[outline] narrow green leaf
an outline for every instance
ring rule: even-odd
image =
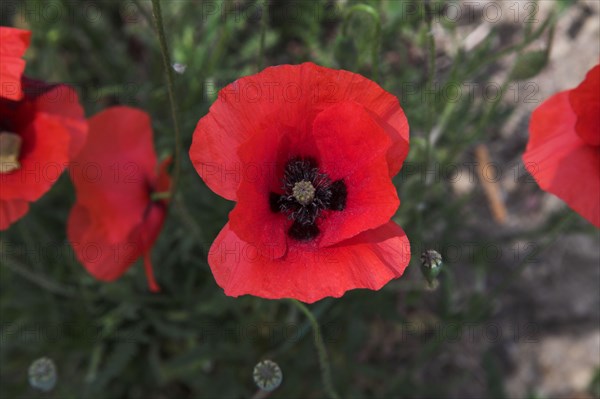
[[[522,80],[529,79],[539,74],[547,64],[548,58],[546,50],[539,50],[525,53],[518,58],[509,77],[513,80]]]

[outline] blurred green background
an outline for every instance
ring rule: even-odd
[[[553,92],[574,87],[599,59],[598,2],[559,1],[209,1],[174,0],[161,2],[172,61],[186,67],[174,75],[184,149],[181,188],[152,254],[161,294],[149,294],[140,262],[115,283],[105,284],[92,279],[75,259],[65,236],[65,221],[75,198],[67,174],[23,218],[0,236],[0,396],[8,398],[246,398],[259,394],[251,376],[254,365],[265,358],[277,362],[283,371],[283,383],[269,398],[317,398],[326,397],[309,321],[288,301],[226,297],[216,284],[206,262],[207,251],[234,205],[209,191],[186,157],[194,128],[214,100],[218,90],[239,77],[257,72],[263,66],[310,61],[327,67],[347,69],[368,76],[399,98],[411,127],[411,150],[403,171],[395,178],[402,203],[394,218],[407,232],[414,256],[405,276],[376,292],[355,289],[339,299],[326,299],[310,306],[321,325],[330,360],[334,386],[342,397],[428,398],[455,397],[598,397],[600,393],[599,270],[598,231],[553,197],[540,191],[519,160],[527,141],[527,122],[531,111]],[[7,1],[2,1],[0,24],[32,30],[32,43],[26,55],[28,77],[72,84],[77,89],[88,116],[116,103],[140,107],[152,116],[159,158],[172,154],[174,145],[164,73],[149,1]],[[496,179],[509,217],[503,224],[495,220],[474,167],[478,145],[484,145],[501,176]],[[55,390],[42,394],[28,385],[27,369],[34,358],[51,357],[59,369]],[[421,250],[437,249],[446,260],[435,288],[429,287],[418,269]]]

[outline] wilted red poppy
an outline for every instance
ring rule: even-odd
[[[29,46],[31,33],[29,31],[8,27],[0,27],[0,97],[13,100],[20,100],[23,96],[21,84],[21,77],[25,68],[25,62],[22,57]]]
[[[121,275],[142,255],[150,288],[153,292],[159,290],[153,275],[150,251],[160,231],[166,215],[166,200],[153,200],[151,194],[170,190],[170,179],[166,172],[168,159],[158,166],[152,138],[153,133],[149,116],[144,111],[120,106],[107,109],[89,119],[89,136],[83,148],[69,169],[76,192],[77,199],[68,219],[68,238],[78,259],[95,278],[105,281],[113,281]]]
[[[554,194],[566,202],[570,207],[596,226],[600,228],[600,65],[597,65],[588,72],[584,81],[576,88],[555,94],[543,103],[533,112],[530,123],[530,137],[523,159],[526,167],[542,189]]]
[[[29,32],[10,28],[0,27],[1,42],[0,49],[1,72],[0,122],[0,230],[6,229],[14,222],[26,214],[29,208],[29,203],[37,200],[46,193],[60,176],[72,158],[80,149],[87,133],[87,124],[75,90],[63,85],[54,85],[31,80],[20,76],[24,63],[20,58],[29,40]],[[18,79],[18,96],[14,80]]]
[[[307,302],[313,302],[327,296],[340,297],[347,290],[357,288],[379,289],[390,280],[402,274],[410,259],[409,241],[400,227],[390,220],[400,204],[391,178],[399,171],[408,151],[408,123],[397,99],[372,81],[351,72],[329,69],[310,63],[299,65],[285,65],[268,68],[258,74],[242,78],[222,89],[207,115],[200,120],[194,133],[190,156],[197,171],[209,187],[218,194],[236,203],[229,220],[212,245],[208,260],[217,283],[231,296],[249,294],[267,298],[294,298]]]

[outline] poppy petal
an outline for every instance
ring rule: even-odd
[[[135,227],[141,224],[148,205],[150,201],[149,197],[157,172],[155,168],[157,162],[152,139],[152,129],[148,115],[142,111],[126,107],[113,107],[101,112],[89,119],[89,132],[86,144],[72,163],[70,170],[71,177],[76,188],[78,203],[89,210],[97,225],[102,226],[105,234],[109,242],[116,243],[124,241]]]
[[[54,85],[51,89],[32,99],[36,112],[42,112],[50,114],[60,119],[61,123],[66,127],[71,136],[69,152],[69,157],[74,158],[82,148],[86,139],[88,126],[83,109],[79,101],[78,95],[74,89],[65,85]],[[26,90],[28,84],[26,80],[24,84]]]
[[[569,97],[570,103],[577,117],[577,121],[575,127],[577,134],[588,144],[594,146],[600,146],[600,63],[588,72],[583,82],[577,87],[570,91]]]
[[[12,100],[19,100],[23,97],[23,93],[21,83],[21,77],[25,68],[26,61],[21,58],[29,46],[31,33],[29,31],[8,27],[0,27],[0,97]]]
[[[155,192],[166,192],[170,191],[171,187],[171,179],[168,173],[168,168],[172,162],[172,158],[167,156],[158,166],[158,174]]]
[[[268,68],[257,74],[239,79],[220,91],[217,99],[207,114],[197,124],[189,154],[194,166],[207,185],[216,193],[230,200],[235,200],[240,181],[233,172],[240,168],[240,158],[235,149],[251,137],[260,133],[266,119],[273,113],[277,114],[282,125],[293,126],[299,131],[310,131],[314,118],[323,110],[336,103],[350,101],[363,105],[374,121],[381,126],[392,142],[387,154],[390,175],[395,175],[399,170],[408,152],[408,123],[397,99],[375,83],[355,73],[321,67],[311,63],[306,63],[299,65],[282,65]]]
[[[362,105],[371,116],[373,120],[381,126],[392,142],[387,152],[387,158],[389,166],[389,175],[393,176],[398,173],[408,153],[409,147],[409,127],[407,119],[396,97],[383,89],[375,82],[355,73],[343,70],[335,70],[310,64],[318,69],[320,80],[316,82],[312,91],[319,93],[319,100],[328,105],[338,102],[352,101]]]
[[[583,141],[575,130],[577,116],[574,112],[569,101],[569,90],[554,95],[539,106],[532,114],[530,125],[530,140],[523,158],[525,166],[543,190],[554,194],[563,200],[573,209],[597,227],[600,227],[600,152],[597,147],[590,146]]]
[[[160,288],[156,281],[155,277],[154,276],[153,267],[151,261],[151,256],[149,252],[148,252],[144,254],[144,266],[147,278],[150,291],[155,292],[159,292]]]
[[[0,174],[0,180],[2,187],[0,194],[0,199],[22,199],[30,202],[38,199],[51,188],[67,166],[69,160],[68,156],[70,137],[68,130],[62,124],[61,119],[45,113],[37,113],[34,118],[20,134],[23,142],[19,159],[21,167],[13,172]]]
[[[241,167],[237,172],[241,180],[237,195],[238,201],[229,216],[231,227],[238,236],[276,258],[283,256],[286,249],[285,231],[286,227],[286,217],[279,213],[273,212],[270,207],[270,193],[279,192],[281,183],[279,178],[283,173],[278,166],[279,160],[289,156],[288,152],[293,148],[297,151],[303,152],[303,146],[299,138],[301,134],[295,131],[288,131],[285,126],[280,126],[274,117],[272,123],[265,126],[263,133],[257,135],[241,145],[238,151]]]
[[[318,224],[322,234],[319,238],[318,245],[322,247],[341,242],[362,232],[385,224],[394,215],[400,204],[396,189],[388,175],[385,173],[387,165],[385,159],[382,157],[361,168],[351,175],[343,179],[347,189],[347,196],[345,208],[341,211],[329,211]]]
[[[78,260],[94,278],[104,281],[112,281],[120,277],[128,268],[143,253],[140,243],[135,240],[126,239],[121,242],[109,242],[102,230],[95,226],[91,212],[80,204],[76,203],[71,210],[68,221],[67,234],[72,247]]]
[[[152,140],[152,130],[149,116],[143,111],[127,107],[112,107],[96,115],[89,120],[89,136],[83,148],[69,168],[77,194],[77,202],[70,213],[68,225],[68,237],[74,248],[78,259],[92,275],[101,280],[111,281],[121,276],[140,256],[144,256],[144,265],[151,292],[159,290],[152,270],[150,251],[162,227],[166,213],[166,200],[151,201],[151,192],[164,191],[170,189],[170,179],[166,172],[170,159],[165,160],[158,167]],[[99,249],[95,258],[90,257],[86,249],[91,246]]]
[[[13,223],[24,216],[28,212],[29,208],[28,202],[23,200],[13,199],[15,200],[0,200],[0,230],[5,230]]]
[[[392,221],[378,228],[367,231],[351,239],[332,247],[313,250],[310,246],[293,248],[283,258],[274,260],[263,257],[254,247],[239,239],[227,224],[218,235],[209,252],[209,264],[217,282],[224,290],[226,295],[235,297],[248,294],[270,299],[295,298],[307,303],[311,303],[328,296],[341,297],[349,289],[364,288],[378,290],[389,281],[402,275],[410,260],[410,248],[408,240],[403,230]]]
[[[319,165],[333,181],[345,178],[361,168],[368,165],[372,160],[384,156],[391,145],[391,140],[384,131],[371,117],[360,104],[352,102],[343,102],[329,107],[318,114],[314,121],[313,135],[320,154]]]
[[[96,278],[103,281],[113,281],[120,277],[139,257],[144,256],[144,264],[150,290],[154,292],[159,290],[152,269],[149,252],[161,229],[165,216],[164,208],[153,204],[151,208],[148,217],[143,224],[136,226],[126,239],[120,242],[110,242],[102,228],[98,228],[90,211],[77,202],[70,212],[67,229],[68,238],[80,263]]]
[[[154,275],[150,251],[159,235],[166,217],[166,203],[162,201],[160,202],[151,204],[144,221],[143,224],[132,233],[132,237],[139,237],[138,240],[142,249],[144,258],[144,267],[150,291],[155,292],[159,292],[160,288],[157,282]]]

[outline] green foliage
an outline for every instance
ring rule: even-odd
[[[600,368],[597,368],[589,385],[588,392],[594,397],[600,397]]]
[[[518,58],[510,75],[513,80],[524,80],[532,78],[541,72],[548,62],[548,55],[546,51],[533,51],[524,54]]]
[[[206,114],[219,89],[239,77],[257,72],[261,18],[268,18],[264,52],[266,65],[308,61],[364,74],[398,97],[411,125],[411,150],[402,173],[394,179],[403,203],[395,217],[411,239],[413,261],[406,276],[376,292],[355,290],[338,299],[325,299],[310,307],[321,327],[330,362],[334,386],[342,397],[441,397],[467,378],[460,372],[444,374],[434,385],[426,378],[429,368],[451,344],[433,333],[436,326],[455,325],[449,333],[461,334],[465,323],[484,323],[493,314],[493,290],[486,284],[499,277],[507,285],[514,276],[497,273],[497,264],[485,257],[485,241],[472,241],[469,222],[487,210],[478,192],[455,196],[446,178],[430,178],[433,164],[443,171],[470,158],[472,145],[496,136],[515,106],[500,102],[506,90],[493,102],[465,93],[466,84],[485,81],[506,57],[518,57],[508,82],[533,77],[545,67],[547,55],[522,49],[549,31],[555,20],[551,18],[528,35],[518,35],[517,42],[502,48],[495,29],[476,48],[451,51],[437,46],[436,82],[429,81],[427,44],[430,33],[419,2],[386,1],[290,1],[258,2],[250,0],[214,2],[162,1],[164,23],[172,61],[187,66],[184,73],[174,75],[183,153],[180,193],[152,253],[161,294],[149,294],[141,261],[113,284],[96,281],[77,263],[65,237],[66,220],[74,199],[70,180],[64,175],[50,192],[32,206],[29,215],[1,235],[0,298],[0,397],[20,398],[34,395],[25,378],[30,361],[45,355],[56,361],[59,377],[55,391],[46,397],[77,398],[251,397],[257,392],[251,376],[254,365],[264,358],[276,361],[283,371],[283,382],[270,398],[318,398],[325,393],[309,320],[287,301],[226,297],[215,283],[207,263],[207,252],[233,205],[210,191],[196,174],[186,154],[198,119]],[[159,45],[152,25],[150,2],[89,2],[27,0],[19,3],[9,20],[34,32],[25,73],[36,78],[73,84],[79,92],[88,117],[113,104],[126,104],[145,109],[152,117],[157,151],[161,159],[173,153],[174,141]],[[438,290],[429,291],[417,271],[421,249],[437,248],[445,259]],[[487,353],[483,360],[489,393],[504,398],[501,369],[494,355]],[[452,244],[461,247],[475,242],[474,257],[447,261]],[[481,290],[458,291],[461,279],[475,276],[486,283]],[[449,40],[458,40],[457,24],[444,19],[440,24]],[[60,10],[61,18],[32,18],[48,6]],[[82,13],[82,4],[95,5],[93,16]],[[440,10],[439,2],[431,2],[434,10]],[[432,93],[424,90],[434,82]]]

